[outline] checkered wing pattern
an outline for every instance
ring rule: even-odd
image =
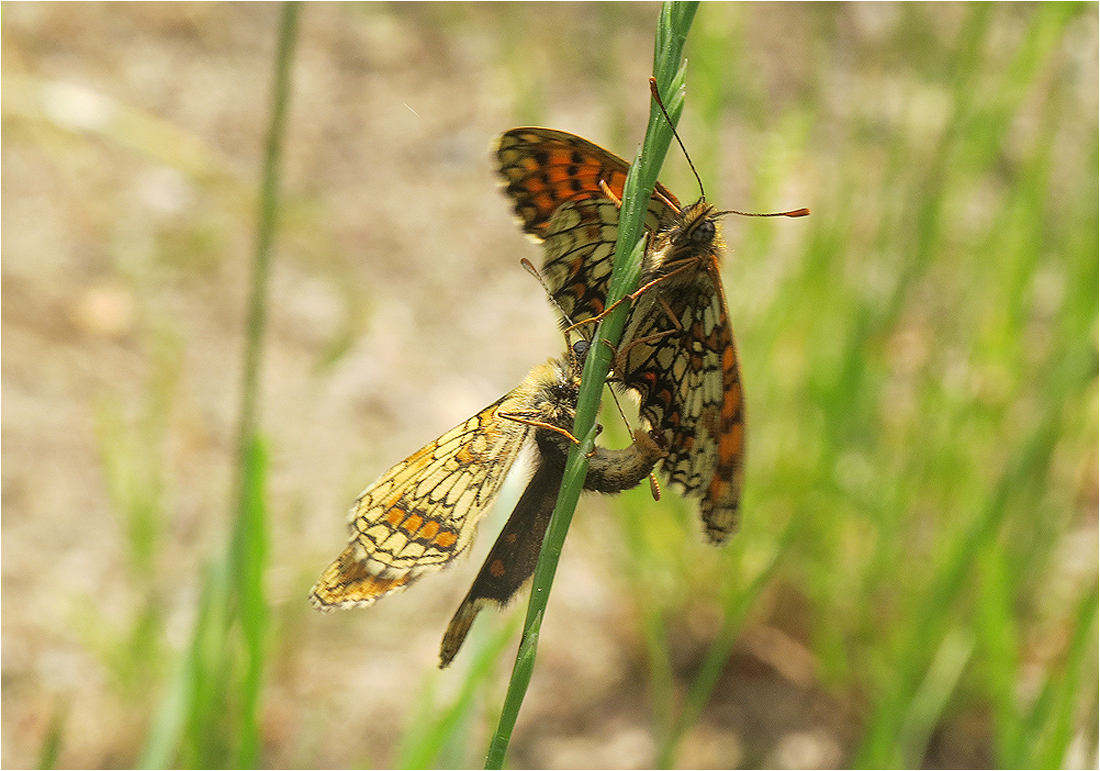
[[[543,128],[516,128],[502,135],[497,150],[500,170],[524,231],[538,241],[546,241],[546,256],[542,271],[556,300],[571,322],[578,322],[598,315],[604,310],[618,225],[617,203],[609,198],[600,182],[620,200],[629,166],[624,160],[575,135]],[[679,203],[668,190],[658,184],[648,209],[646,226],[652,231],[675,221]]]
[[[653,425],[664,430],[670,453],[663,467],[673,485],[701,498],[700,511],[709,540],[722,544],[738,527],[745,435],[744,403],[736,345],[728,318],[716,256],[722,247],[710,207],[702,202],[688,207],[673,225],[657,234],[643,264],[643,281],[661,280],[640,294],[632,308],[620,350],[618,366],[626,384],[642,393],[641,414]]]
[[[658,184],[649,205],[646,225],[653,239],[644,259],[642,283],[649,286],[634,302],[620,348],[617,373],[625,386],[639,393],[643,418],[663,435],[669,452],[661,467],[668,479],[685,494],[701,498],[700,508],[709,540],[722,544],[737,529],[744,449],[744,404],[738,360],[717,265],[723,250],[713,209],[703,201],[683,209],[669,190]],[[628,164],[611,153],[576,136],[541,128],[518,128],[503,134],[497,153],[506,188],[526,232],[544,242],[544,276],[555,298],[573,323],[597,316],[605,307],[621,198]]]
[[[529,425],[504,417],[511,412],[524,412],[529,406],[528,390],[521,386],[384,473],[382,477],[360,495],[351,511],[349,546],[324,572],[311,593],[311,604],[322,610],[369,605],[382,596],[406,587],[424,573],[442,568],[467,548],[475,534],[477,522],[494,499],[530,432]]]

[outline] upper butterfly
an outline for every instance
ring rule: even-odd
[[[635,294],[615,366],[623,385],[640,393],[640,415],[662,434],[668,452],[662,471],[685,495],[701,497],[701,514],[710,542],[723,544],[738,527],[745,441],[745,409],[738,358],[719,273],[719,261],[724,249],[717,219],[720,214],[704,199],[685,207],[659,182],[649,202],[645,225],[652,237],[643,259],[640,293]],[[509,130],[501,138],[496,151],[501,173],[525,232],[545,243],[543,275],[557,303],[573,323],[599,316],[604,311],[628,163],[614,154],[575,135],[544,128],[526,127]]]

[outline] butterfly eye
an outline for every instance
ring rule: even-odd
[[[578,361],[583,361],[585,360],[590,347],[590,342],[586,340],[580,340],[572,344],[572,350],[574,355]]]
[[[709,217],[701,220],[696,227],[691,230],[691,239],[694,244],[707,244],[713,241],[716,232],[715,223]]]

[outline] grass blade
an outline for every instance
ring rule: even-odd
[[[260,364],[262,355],[272,248],[277,220],[280,164],[290,90],[290,69],[297,29],[298,4],[291,2],[284,5],[276,57],[271,110],[259,196],[259,214],[247,318],[238,435],[234,529],[225,555],[209,568],[189,649],[153,726],[141,757],[145,767],[164,767],[176,763],[201,767],[257,767],[260,759],[260,702],[262,692],[268,610],[262,587],[267,545],[264,496],[266,460],[263,443],[257,433]]]
[[[612,354],[620,339],[629,309],[623,302],[600,323],[598,338],[608,344],[594,344],[586,361],[578,402],[574,431],[581,444],[571,448],[557,505],[547,532],[534,578],[522,639],[497,730],[491,742],[486,761],[486,769],[502,768],[507,749],[534,667],[538,636],[564,540],[583,485],[587,466],[586,454],[593,447],[596,430],[596,418],[605,381],[610,370]],[[627,177],[607,303],[609,307],[637,287],[644,244],[642,222],[660,167],[672,138],[672,127],[668,125],[656,104],[651,104],[649,125],[642,149]],[[654,74],[671,116],[675,120],[682,109],[683,102],[679,87],[683,81],[684,69],[679,66],[683,47],[698,3],[666,3],[662,5],[656,34]]]

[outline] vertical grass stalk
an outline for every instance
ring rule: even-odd
[[[524,629],[498,727],[491,742],[485,768],[502,769],[506,752],[534,667],[539,631],[565,537],[582,488],[587,468],[587,454],[594,446],[596,418],[602,391],[612,363],[612,352],[619,343],[630,307],[623,302],[601,322],[598,333],[599,342],[593,345],[587,358],[580,389],[574,431],[581,444],[571,448],[558,501],[546,535],[534,577]],[[627,177],[607,301],[608,307],[637,288],[640,276],[640,264],[644,246],[642,221],[662,163],[672,139],[672,130],[656,105],[651,102],[650,117],[643,146]],[[665,2],[661,7],[655,40],[654,76],[673,121],[682,113],[684,69],[681,65],[683,46],[699,3],[695,2]]]
[[[262,583],[266,546],[264,495],[266,462],[263,443],[257,432],[259,384],[272,246],[276,226],[280,163],[290,89],[290,71],[297,26],[298,6],[292,1],[283,7],[275,65],[271,110],[260,189],[258,223],[247,315],[237,448],[234,527],[225,557],[208,569],[191,644],[168,695],[153,725],[141,760],[145,767],[165,767],[171,764],[204,767],[258,767],[260,736],[259,718],[268,613]]]

